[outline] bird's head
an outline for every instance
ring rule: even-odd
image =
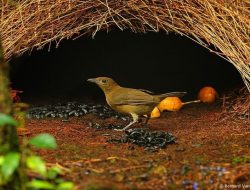
[[[105,92],[103,93],[108,93],[114,89],[115,87],[119,86],[114,80],[108,77],[96,77],[98,78],[93,78],[86,80],[89,82],[91,82],[96,84]]]

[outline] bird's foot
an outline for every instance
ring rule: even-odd
[[[117,131],[124,131],[129,128],[138,121],[137,120],[137,119],[133,121],[123,128],[121,129],[114,129]]]
[[[123,128],[121,129],[113,129],[116,131],[123,131],[127,130]]]
[[[128,125],[123,128],[119,129],[113,129],[116,131],[124,131],[130,128],[131,126],[131,124]]]

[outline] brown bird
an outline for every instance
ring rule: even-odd
[[[139,120],[139,116],[148,115],[145,123],[146,125],[150,117],[150,114],[156,105],[157,106],[163,98],[174,96],[181,97],[187,93],[185,92],[174,92],[166,93],[158,95],[154,95],[150,92],[145,90],[128,88],[122,87],[117,84],[113,79],[106,77],[100,77],[96,78],[89,79],[86,81],[92,82],[96,84],[101,88],[105,95],[108,105],[113,109],[119,112],[124,114],[131,115],[134,120],[121,130],[125,130],[135,123]]]

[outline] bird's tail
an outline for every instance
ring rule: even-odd
[[[180,97],[184,96],[187,92],[168,92],[170,93],[159,94],[161,95],[156,95],[156,96],[160,101],[167,97]]]

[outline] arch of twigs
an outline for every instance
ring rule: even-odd
[[[42,48],[46,44],[50,44],[55,41],[57,46],[62,39],[76,37],[87,34],[95,35],[100,30],[109,30],[115,26],[122,30],[126,29],[130,29],[135,32],[142,32],[163,30],[167,32],[174,32],[188,37],[213,52],[229,61],[240,73],[249,91],[250,91],[250,0],[1,0],[1,5],[0,10],[1,16],[0,31],[7,60],[14,54],[20,54],[24,52]]]

